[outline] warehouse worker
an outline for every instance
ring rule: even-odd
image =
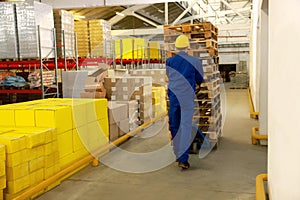
[[[194,108],[194,104],[195,92],[196,84],[200,84],[203,80],[203,72],[202,63],[200,59],[195,57],[190,56],[186,53],[189,46],[189,41],[188,37],[184,35],[181,35],[177,37],[175,44],[176,49],[179,51],[176,55],[166,60],[166,71],[168,79],[168,94],[170,103],[169,112],[169,128],[172,136],[174,152],[176,156],[178,162],[178,166],[184,169],[188,169],[190,166],[189,161],[188,163],[190,145],[192,141],[192,128]]]

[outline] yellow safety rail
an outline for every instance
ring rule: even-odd
[[[255,145],[258,143],[258,140],[268,140],[268,135],[262,135],[255,132],[259,131],[259,127],[253,127],[252,130],[252,138],[251,136],[252,140],[252,144]]]
[[[255,112],[254,109],[253,103],[251,95],[250,89],[249,87],[248,92],[249,103],[250,111],[250,118],[255,119],[253,118],[258,118],[259,114],[259,112]]]
[[[266,200],[266,194],[264,186],[264,181],[268,181],[268,175],[266,174],[261,174],[256,177],[256,200]]]
[[[93,166],[97,166],[98,164],[98,157],[112,148],[122,143],[131,137],[138,134],[139,133],[144,129],[153,123],[162,119],[166,116],[167,113],[165,112],[140,126],[109,144],[106,145],[95,152],[94,152],[87,156],[79,160],[70,166],[62,170],[53,176],[34,186],[29,188],[21,194],[13,199],[14,200],[23,200],[28,198],[36,194],[44,189],[53,183],[54,183],[67,175],[77,170],[81,167],[91,162],[92,162]]]

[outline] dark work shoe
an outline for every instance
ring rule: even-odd
[[[178,167],[181,167],[183,169],[189,169],[190,167],[190,166],[189,162],[178,162]]]

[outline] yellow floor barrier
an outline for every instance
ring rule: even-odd
[[[268,181],[268,175],[266,174],[261,174],[256,177],[256,200],[266,200],[266,194],[264,186],[264,181]]]
[[[268,135],[262,135],[255,132],[259,131],[259,127],[255,126],[257,127],[253,127],[252,130],[252,137],[251,135],[252,140],[252,144],[254,145],[258,144],[258,140],[268,140]]]
[[[259,113],[260,112],[255,112],[254,109],[253,102],[251,96],[250,88],[249,87],[248,92],[249,103],[250,113],[250,118],[254,119],[258,119]]]

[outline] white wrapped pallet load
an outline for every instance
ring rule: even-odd
[[[11,3],[6,3],[0,3],[0,47],[1,45],[0,52],[0,59],[13,59],[18,57],[17,49],[16,30],[15,24],[14,5]]]
[[[43,58],[47,56],[53,47],[54,43],[53,32],[54,25],[53,14],[53,10],[52,6],[42,3],[35,1],[34,2],[35,19],[36,25],[40,26],[41,41],[42,51],[42,56]],[[52,58],[54,57],[54,53],[52,52],[48,57]]]
[[[73,14],[68,12],[69,11],[61,10],[56,10],[58,11],[54,11],[54,20],[56,31],[57,37],[57,44],[60,44],[57,49],[57,53],[58,57],[62,57],[64,56],[63,41],[63,29],[65,33],[65,43],[66,53],[66,57],[73,57],[75,56],[74,51],[74,19]]]

